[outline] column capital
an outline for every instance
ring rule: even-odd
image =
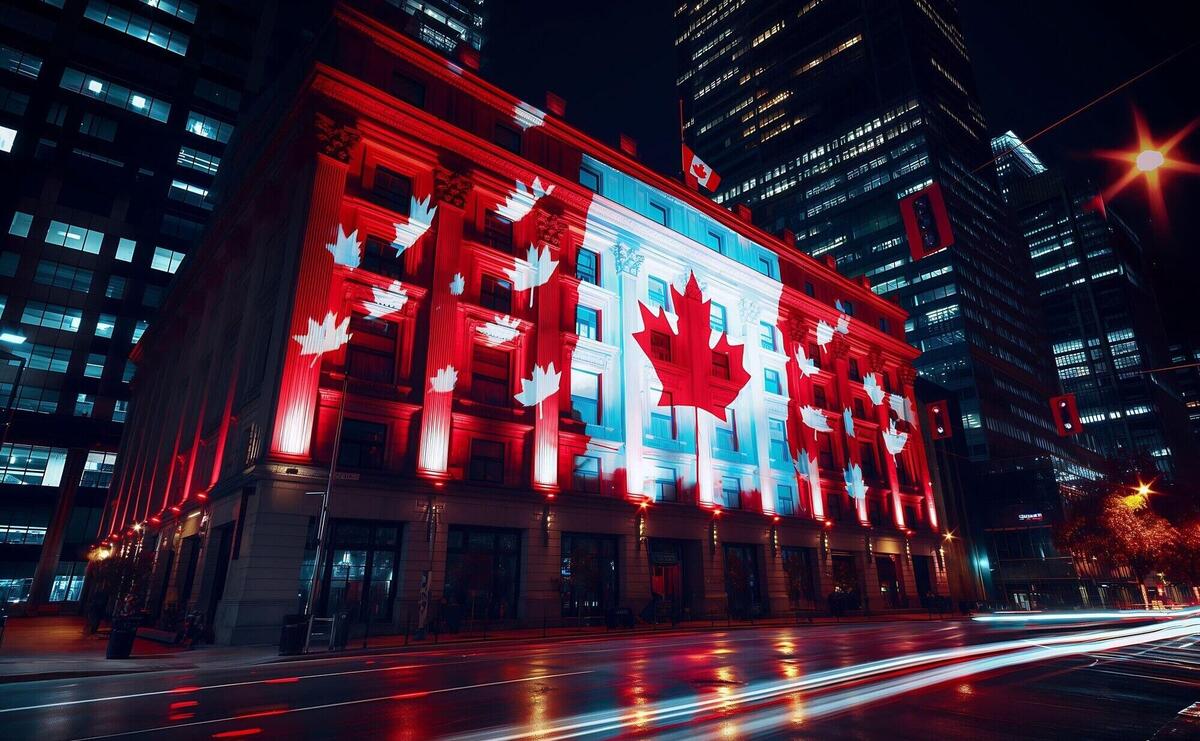
[[[361,138],[361,134],[350,125],[340,122],[325,114],[317,113],[314,118],[315,135],[320,153],[343,163],[348,163],[351,151]]]
[[[749,322],[756,322],[761,314],[762,310],[758,302],[751,298],[743,297],[738,300],[738,309],[744,321]]]
[[[645,259],[644,255],[640,253],[640,247],[624,242],[617,242],[613,249],[615,270],[620,274],[627,274],[636,278]]]
[[[567,228],[566,221],[561,217],[538,207],[535,211],[535,218],[536,238],[539,243],[555,246],[561,246],[561,239]]]
[[[465,206],[466,197],[472,186],[472,182],[467,175],[448,168],[439,167],[434,170],[434,182],[435,198],[438,202],[447,204],[461,208]]]

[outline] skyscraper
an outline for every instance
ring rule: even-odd
[[[923,352],[915,364],[920,374],[955,395],[960,418],[952,423],[953,434],[962,435],[979,484],[971,488],[980,529],[1036,528],[1035,539],[1049,549],[1049,527],[1061,507],[1059,487],[1075,478],[1097,476],[1077,447],[1057,435],[1048,403],[1057,390],[1041,326],[1028,256],[1009,222],[995,182],[986,127],[974,89],[970,60],[953,0],[867,0],[857,3],[718,0],[681,3],[675,13],[685,136],[692,148],[722,176],[718,202],[750,206],[759,225],[770,231],[790,230],[799,250],[834,261],[840,272],[869,279],[876,293],[897,299],[908,311],[907,338]],[[1037,575],[997,570],[993,579],[1007,595],[1028,594]],[[1063,573],[1053,599],[1078,597],[1072,574]],[[1018,521],[1026,495],[1036,500],[1040,518]],[[998,553],[991,535],[977,546]]]
[[[1096,452],[1116,460],[1146,457],[1164,474],[1172,477],[1178,467],[1188,469],[1196,454],[1184,402],[1175,388],[1172,374],[1153,375],[1145,372],[1172,364],[1162,333],[1162,323],[1143,247],[1136,233],[1102,198],[1095,186],[1047,169],[1014,133],[1009,132],[992,140],[1001,187],[1027,244],[1059,379],[1064,391],[1075,394],[1084,432],[1079,441]]]

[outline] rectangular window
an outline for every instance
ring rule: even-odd
[[[37,266],[34,281],[39,284],[68,289],[84,293],[89,292],[93,275],[92,271],[63,264],[48,260],[41,260]]]
[[[170,199],[178,201],[207,210],[212,210],[213,206],[207,199],[208,190],[199,186],[175,179],[171,184],[167,194]]]
[[[885,317],[880,317],[879,322],[879,327],[882,332],[886,333],[890,333],[890,327],[888,319]]]
[[[375,169],[372,191],[373,199],[380,204],[392,210],[402,214],[407,214],[411,205],[412,184],[410,179],[384,167],[380,166]]]
[[[391,242],[383,238],[375,236],[367,236],[362,253],[361,269],[383,276],[398,279],[403,279],[405,272],[405,261],[396,255],[396,248],[392,246]]]
[[[861,376],[857,359],[850,359],[848,362],[848,375],[851,380],[861,381]]]
[[[731,380],[731,371],[729,355],[725,352],[711,351],[711,376],[725,380]]]
[[[475,439],[471,441],[468,471],[468,478],[472,481],[490,483],[503,483],[504,477],[504,459],[505,451],[503,443],[489,440]]]
[[[600,312],[596,309],[581,305],[577,305],[576,314],[575,331],[578,336],[598,341],[601,339],[600,326]]]
[[[669,335],[665,333],[652,330],[650,334],[651,358],[671,362],[672,358],[671,345],[671,339]]]
[[[101,313],[98,317],[94,334],[96,337],[105,338],[112,338],[115,327],[116,319],[115,315],[105,313]]]
[[[724,306],[714,301],[710,305],[710,328],[714,331],[723,333],[727,331],[727,312]]]
[[[576,277],[582,281],[597,285],[599,284],[599,255],[591,250],[580,248],[577,253],[576,268]]]
[[[105,292],[105,297],[113,299],[121,299],[125,296],[126,280],[124,277],[116,275],[110,275]]]
[[[394,382],[397,347],[398,326],[392,322],[354,314],[350,324],[351,336],[347,349],[346,363],[348,373],[352,378],[377,383],[390,384]]]
[[[484,242],[490,246],[502,252],[511,252],[513,247],[513,222],[493,211],[489,211],[485,213],[484,236]]]
[[[48,599],[51,603],[64,602],[78,602],[81,598],[87,563],[83,561],[60,561],[57,568]]]
[[[25,324],[50,328],[74,333],[78,331],[82,317],[82,310],[55,304],[49,304],[33,300],[26,302],[20,321]]]
[[[571,376],[571,396],[572,408],[579,416],[582,421],[588,424],[600,424],[600,375],[595,373],[577,369],[572,369]]]
[[[191,24],[195,23],[198,6],[190,0],[139,0],[144,4]]]
[[[34,79],[39,76],[43,61],[40,57],[4,44],[0,44],[0,69]]]
[[[12,152],[12,149],[15,144],[15,140],[18,133],[18,130],[5,126],[0,126],[0,151],[7,153]]]
[[[506,352],[476,344],[472,360],[472,376],[471,397],[474,401],[485,404],[504,407],[511,406],[512,401],[509,356]]]
[[[125,238],[120,238],[118,244],[115,256],[117,260],[129,263],[132,262],[136,248],[136,241]]]
[[[29,96],[6,87],[0,85],[0,110],[19,116],[23,116],[27,109],[29,102]]]
[[[678,497],[677,488],[677,477],[674,469],[667,467],[656,467],[654,474],[654,492],[655,500],[661,502],[672,502],[677,501]]]
[[[715,431],[715,437],[714,446],[716,450],[728,452],[738,452],[738,441],[735,409],[726,409],[726,421],[716,419],[714,423]]]
[[[771,258],[759,254],[757,262],[757,268],[760,273],[770,278],[775,278],[775,263]]]
[[[393,71],[390,89],[393,95],[403,101],[417,108],[423,108],[425,104],[426,89],[423,84],[398,71]]]
[[[828,406],[826,390],[823,386],[814,385],[813,389],[814,405],[820,408],[825,408]]]
[[[484,275],[481,282],[480,297],[480,306],[507,314],[511,313],[512,306],[512,283],[507,280],[489,275]]]
[[[724,256],[725,252],[722,236],[712,230],[706,232],[705,239],[706,246]]]
[[[810,282],[806,281],[804,285],[804,293],[810,297],[815,297],[815,289],[814,285]]]
[[[782,386],[781,377],[778,371],[774,369],[764,369],[764,388],[766,392],[777,395],[782,395]]]
[[[188,146],[181,146],[177,156],[177,164],[183,167],[198,171],[208,175],[215,175],[218,171],[221,160],[219,156],[206,153]]]
[[[768,418],[769,457],[772,462],[790,462],[791,458],[788,448],[785,420]]]
[[[48,226],[45,241],[49,244],[57,245],[91,254],[99,254],[104,236],[102,232],[92,230],[52,220]]]
[[[128,410],[128,400],[117,400],[114,405],[112,416],[112,421],[115,423],[123,423],[126,421]]]
[[[168,118],[171,107],[169,103],[135,91],[69,67],[64,70],[60,83],[60,88],[92,98],[159,122],[165,122]]]
[[[521,150],[521,133],[517,130],[504,124],[496,123],[493,136],[493,142],[507,150],[514,153],[520,154]]]
[[[670,304],[667,283],[661,279],[652,276],[648,278],[648,299],[650,304],[650,308],[660,307],[666,311],[670,311]]]
[[[10,484],[56,487],[60,484],[66,462],[67,452],[66,448],[55,448],[26,445],[2,445],[0,449],[0,481]]]
[[[28,237],[32,225],[33,215],[18,211],[14,213],[8,232],[11,235],[19,237]]]
[[[652,220],[664,226],[668,226],[668,212],[666,207],[654,202],[649,202],[648,207],[648,217]]]
[[[84,17],[132,37],[181,56],[186,55],[189,39],[187,34],[166,24],[157,22],[113,5],[103,0],[90,0],[84,12]]]
[[[190,111],[186,126],[187,131],[198,136],[224,144],[228,142],[233,132],[233,125],[194,111]]]
[[[576,456],[573,473],[573,488],[576,492],[591,493],[600,493],[600,458],[593,456]]]
[[[741,484],[740,479],[733,477],[721,477],[721,493],[723,506],[728,509],[740,509],[742,505],[741,498]]]
[[[337,458],[337,466],[353,469],[378,470],[383,468],[384,456],[387,434],[387,426],[383,424],[353,419],[345,419],[342,424],[341,435]]]
[[[785,516],[790,516],[796,514],[796,504],[795,493],[792,487],[786,484],[778,484],[776,488],[776,505],[778,514]]]
[[[82,117],[79,129],[80,133],[110,142],[114,141],[117,128],[117,122],[111,119],[94,114],[85,112]]]
[[[760,323],[760,345],[763,349],[771,351],[777,351],[777,337],[775,327],[766,321]]]
[[[194,91],[195,96],[221,107],[235,112],[240,108],[241,98],[241,93],[233,89],[207,79],[201,78],[196,81]]]
[[[86,417],[90,418],[93,414],[95,401],[94,395],[85,393],[77,393],[74,411],[74,416]]]
[[[132,359],[126,358],[121,381],[127,384],[133,380],[136,370],[136,365]]]
[[[145,320],[137,320],[137,321],[131,334],[131,341],[134,345],[139,341],[148,328],[148,322]]]
[[[151,269],[173,274],[177,271],[185,256],[185,253],[175,251],[160,246],[156,246],[152,258],[151,265]]]
[[[586,167],[581,167],[579,174],[579,180],[580,184],[596,193],[600,193],[600,177],[598,173]]]
[[[657,406],[651,408],[650,415],[650,433],[654,438],[664,440],[677,440],[677,426],[672,394],[668,392],[664,392],[660,389],[651,389],[651,398],[656,400]]]
[[[14,277],[17,271],[19,264],[20,258],[17,253],[6,251],[0,252],[0,275],[8,277]]]
[[[26,359],[28,369],[46,371],[56,373],[66,373],[71,353],[70,348],[58,347],[42,344],[22,343],[24,344],[11,346],[8,352]]]

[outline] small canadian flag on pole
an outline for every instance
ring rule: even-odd
[[[697,189],[701,186],[711,192],[715,192],[720,181],[720,176],[694,153],[687,145],[682,144],[682,163],[686,182],[692,187]]]

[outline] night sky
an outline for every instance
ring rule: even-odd
[[[678,121],[672,4],[663,0],[611,0],[601,3],[565,3],[560,0],[510,0],[493,4],[485,71],[487,77],[538,106],[549,89],[567,98],[567,120],[605,142],[614,143],[621,132],[637,138],[642,160],[659,171],[672,172],[678,167]],[[984,110],[993,135],[1010,129],[1027,137],[1200,38],[1184,4],[1169,1],[1060,3],[965,0],[959,6]],[[1200,115],[1200,45],[1120,92],[1044,135],[1029,146],[1047,165],[1091,178],[1103,187],[1120,176],[1123,166],[1094,157],[1096,149],[1131,149],[1135,141],[1132,109],[1141,109],[1156,140],[1166,138]],[[1191,319],[1200,261],[1200,175],[1175,174],[1164,181],[1170,224],[1151,224],[1142,183],[1136,182],[1109,204],[1139,230],[1156,269],[1156,283],[1170,335],[1200,342],[1200,323]],[[1200,162],[1199,130],[1184,140],[1173,156]]]

